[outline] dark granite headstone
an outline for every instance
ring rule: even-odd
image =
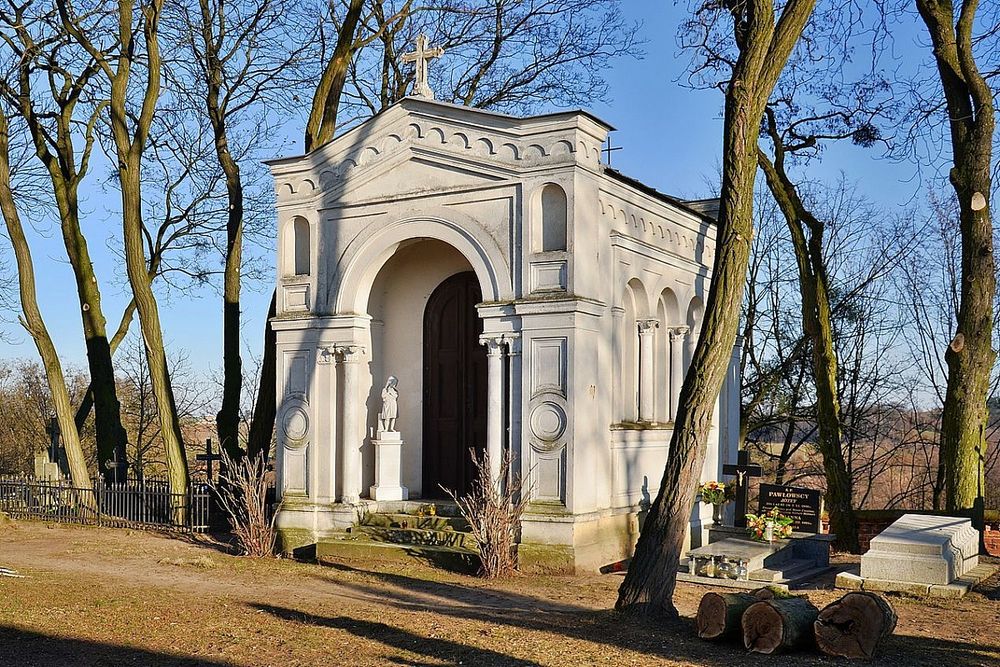
[[[784,515],[793,519],[793,529],[798,532],[820,533],[821,527],[821,492],[812,489],[790,486],[768,484],[762,483],[759,489],[758,513],[763,513],[775,507]]]

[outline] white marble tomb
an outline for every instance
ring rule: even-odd
[[[375,450],[382,388],[390,374],[398,378],[399,485],[413,498],[443,498],[441,487],[468,485],[468,448],[487,449],[495,464],[507,450],[532,499],[520,534],[522,558],[584,571],[627,556],[634,545],[641,502],[656,493],[666,459],[678,394],[699,330],[711,275],[715,240],[714,201],[684,202],[661,194],[603,165],[600,150],[612,127],[582,110],[516,118],[410,96],[309,155],[272,161],[278,211],[277,294],[277,466],[280,507],[277,522],[285,549],[316,542],[355,521],[360,510],[375,511]],[[711,434],[703,480],[720,478],[722,463],[735,462],[739,381],[735,354]],[[712,507],[699,504],[692,515],[691,543],[702,544]]]

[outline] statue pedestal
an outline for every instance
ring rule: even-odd
[[[391,431],[380,431],[372,441],[375,451],[375,484],[370,489],[370,497],[377,501],[399,501],[408,499],[408,488],[401,486],[401,458],[403,442],[399,432]]]

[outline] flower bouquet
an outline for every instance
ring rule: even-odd
[[[748,532],[754,540],[770,542],[776,539],[786,539],[791,537],[793,530],[793,519],[780,513],[777,508],[773,508],[759,515],[751,514],[746,515]]]
[[[714,481],[710,481],[703,484],[699,487],[699,492],[703,503],[716,505],[720,505],[724,504],[732,499],[735,488],[732,484],[728,485],[722,482]]]

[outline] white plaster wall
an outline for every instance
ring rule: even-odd
[[[422,474],[423,318],[427,301],[434,289],[450,276],[471,270],[471,265],[458,250],[441,241],[424,239],[402,247],[386,262],[376,277],[369,299],[369,313],[371,317],[372,354],[370,367],[372,383],[367,402],[368,413],[366,435],[377,425],[377,415],[381,405],[381,390],[388,375],[395,375],[399,380],[399,414],[397,425],[404,441],[403,454],[403,483],[414,497],[420,495]],[[367,437],[362,452],[365,490],[374,482],[374,453]]]

